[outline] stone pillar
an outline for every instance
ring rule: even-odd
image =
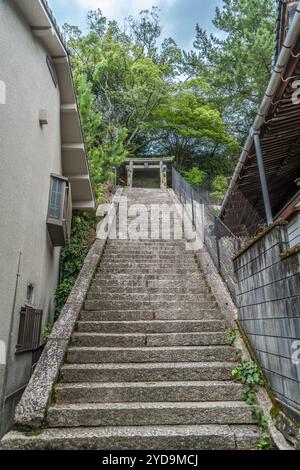
[[[127,186],[131,188],[132,188],[133,184],[133,163],[131,160],[130,165],[127,166]]]
[[[167,188],[167,167],[168,166],[164,165],[163,161],[160,161],[160,181],[161,189],[163,189]]]

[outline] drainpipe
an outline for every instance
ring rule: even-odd
[[[272,225],[273,221],[272,211],[271,206],[268,188],[263,158],[262,150],[261,146],[259,133],[255,132],[253,135],[256,152],[256,155],[258,166],[263,197],[266,216],[267,221],[268,225]]]
[[[20,276],[21,276],[20,271],[22,256],[21,250],[19,254],[18,266],[17,270],[15,287],[14,294],[10,323],[8,341],[6,353],[6,362],[2,390],[2,400],[1,404],[0,413],[3,417],[4,415],[6,399],[6,390],[8,379],[8,374],[11,361],[10,358],[11,352],[11,348],[13,337],[13,329],[14,325],[15,311],[17,295],[18,288]]]

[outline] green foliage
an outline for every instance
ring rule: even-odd
[[[45,344],[47,343],[53,328],[53,324],[50,323],[46,323],[43,329],[43,341]]]
[[[229,135],[221,110],[206,79],[205,74],[184,78],[183,61],[183,53],[172,38],[161,39],[161,29],[158,9],[154,7],[150,10],[141,11],[137,18],[129,17],[122,27],[115,21],[108,21],[99,10],[89,12],[87,20],[88,24],[88,32],[84,35],[77,27],[64,25],[64,29],[72,55],[72,63],[88,150],[92,176],[97,197],[100,198],[101,185],[111,177],[111,167],[121,165],[126,157],[147,154],[174,155],[178,169],[184,171],[193,168],[201,168],[207,175],[209,182],[217,175],[230,173],[233,169],[238,146],[235,139]]]
[[[230,122],[232,133],[236,134],[242,143],[256,113],[258,105],[262,97],[271,74],[272,68],[272,60],[274,52],[277,6],[275,0],[223,0],[222,8],[217,8],[213,23],[218,31],[218,35],[210,35],[197,24],[196,31],[196,39],[194,43],[194,50],[190,53],[184,53],[185,63],[191,77],[204,74],[212,88],[216,101],[223,110],[223,114]]]
[[[261,432],[261,437],[258,441],[256,446],[258,450],[266,450],[270,447],[271,443],[271,438],[269,433],[268,432],[268,419],[264,414],[262,410],[258,408],[254,408],[252,412],[252,416],[255,421],[259,424]]]
[[[220,176],[215,177],[212,183],[213,192],[211,194],[212,197],[218,201],[222,202],[225,196],[228,186],[228,177],[222,175],[218,175]]]
[[[252,411],[252,416],[255,421],[257,421],[261,429],[266,430],[268,427],[268,420],[261,409],[259,408],[254,408]]]
[[[89,231],[94,222],[93,220],[90,220],[90,216],[80,215],[82,216],[75,216],[73,220],[71,238],[70,242],[64,247],[61,253],[60,266],[60,282],[55,295],[56,304],[55,319],[57,319],[63,307],[64,306],[77,278],[89,249]]]
[[[250,360],[244,362],[240,365],[235,368],[232,372],[233,378],[244,385],[243,391],[243,395],[244,399],[247,403],[251,405],[256,402],[256,395],[258,390],[260,386],[264,385],[264,381],[261,369],[258,366],[254,361]]]
[[[240,358],[242,358],[243,354],[243,352],[240,348],[236,348],[235,351],[236,356]]]
[[[232,329],[228,329],[227,332],[227,336],[229,343],[231,346],[235,343],[237,336],[236,330]]]
[[[267,432],[263,432],[261,437],[258,441],[256,446],[258,450],[266,450],[270,448],[271,442],[271,438],[269,433]]]
[[[184,173],[184,177],[190,185],[195,186],[201,186],[202,182],[205,180],[206,176],[205,172],[202,171],[195,167],[192,168]]]

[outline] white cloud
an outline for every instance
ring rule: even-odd
[[[77,0],[81,7],[87,10],[100,8],[104,16],[115,19],[122,19],[130,15],[136,15],[141,10],[145,9],[149,9],[155,2],[152,0],[126,0],[128,1],[120,0]]]
[[[121,20],[131,15],[136,15],[142,10],[147,9],[151,9],[152,5],[165,9],[175,4],[179,0],[77,0],[78,4],[85,10],[94,9],[100,8],[104,16],[108,17],[111,19]]]

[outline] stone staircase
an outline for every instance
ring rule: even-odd
[[[220,449],[254,449],[259,438],[259,429],[252,417],[252,409],[242,401],[241,385],[234,382],[231,373],[237,361],[234,349],[228,344],[225,322],[192,252],[186,250],[183,240],[132,240],[109,240],[104,254],[88,293],[84,308],[77,323],[55,391],[53,401],[48,410],[46,428],[39,433],[26,435],[13,431],[2,442],[3,448],[44,449],[93,449],[114,450],[161,449],[184,450]],[[128,194],[130,203],[172,202],[168,191],[131,190]]]

